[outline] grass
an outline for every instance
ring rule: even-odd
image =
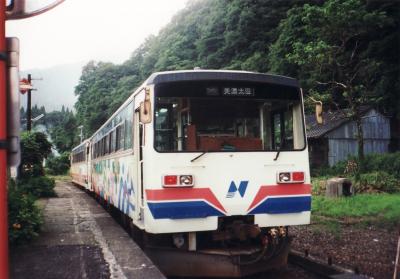
[[[393,226],[400,225],[400,193],[394,194],[359,194],[352,197],[345,197],[334,199],[321,196],[313,196],[312,205],[312,214],[319,220],[324,218],[329,219],[335,219],[339,222],[350,223],[362,223]]]

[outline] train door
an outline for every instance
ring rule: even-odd
[[[90,191],[92,191],[92,184],[91,186],[92,179],[92,175],[91,168],[92,170],[91,163],[91,145],[89,142],[86,146],[86,154],[87,172],[87,182],[86,180],[87,189]]]
[[[139,110],[136,109],[134,117],[134,154],[136,179],[135,198],[134,205],[135,203],[135,219],[139,221],[139,224],[143,224],[144,208],[144,203],[143,180],[143,124],[139,120]]]

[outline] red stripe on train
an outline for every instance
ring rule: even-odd
[[[215,196],[212,191],[208,188],[186,188],[174,189],[169,189],[146,190],[146,196],[149,201],[160,201],[183,200],[194,199],[199,200],[199,199],[207,201],[220,210],[226,213],[226,211],[222,205]]]
[[[281,184],[279,185],[261,186],[253,201],[249,207],[248,210],[252,209],[252,208],[260,202],[267,197],[272,196],[280,196],[303,195],[310,195],[311,193],[311,185],[309,184]]]

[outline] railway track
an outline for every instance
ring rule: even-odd
[[[304,254],[298,251],[291,250],[288,260],[290,264],[297,266],[313,274],[320,278],[337,279],[364,279],[369,277],[358,274],[358,270],[355,271],[338,266],[331,262],[333,261],[329,257],[326,263],[316,258],[309,255],[307,250]]]
[[[314,279],[318,278],[337,279],[365,279],[369,277],[358,274],[358,270],[352,270],[344,268],[334,264],[330,258],[325,262],[308,254],[308,251],[302,252],[292,250],[289,254],[288,263],[288,268],[281,270],[272,270],[265,273],[255,275],[246,277],[248,279],[266,279],[271,278],[290,279],[294,278],[299,279]],[[121,218],[121,214],[106,205],[100,201],[98,201],[129,234],[133,237],[131,228],[128,226],[126,221]],[[170,279],[178,279],[174,277],[167,277]],[[180,277],[179,279],[184,279],[186,278]],[[194,277],[190,277],[190,279],[195,279]]]

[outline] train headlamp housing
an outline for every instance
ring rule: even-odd
[[[194,185],[194,179],[193,175],[190,175],[187,174],[183,175],[164,175],[162,178],[162,186],[165,188],[170,188],[189,187],[193,187]]]
[[[277,183],[280,184],[302,183],[304,183],[305,179],[305,173],[301,171],[295,171],[291,172],[285,171],[279,171],[281,172],[277,172]]]
[[[291,176],[290,172],[281,172],[280,174],[279,172],[278,179],[278,183],[286,183],[290,182],[291,178]]]

